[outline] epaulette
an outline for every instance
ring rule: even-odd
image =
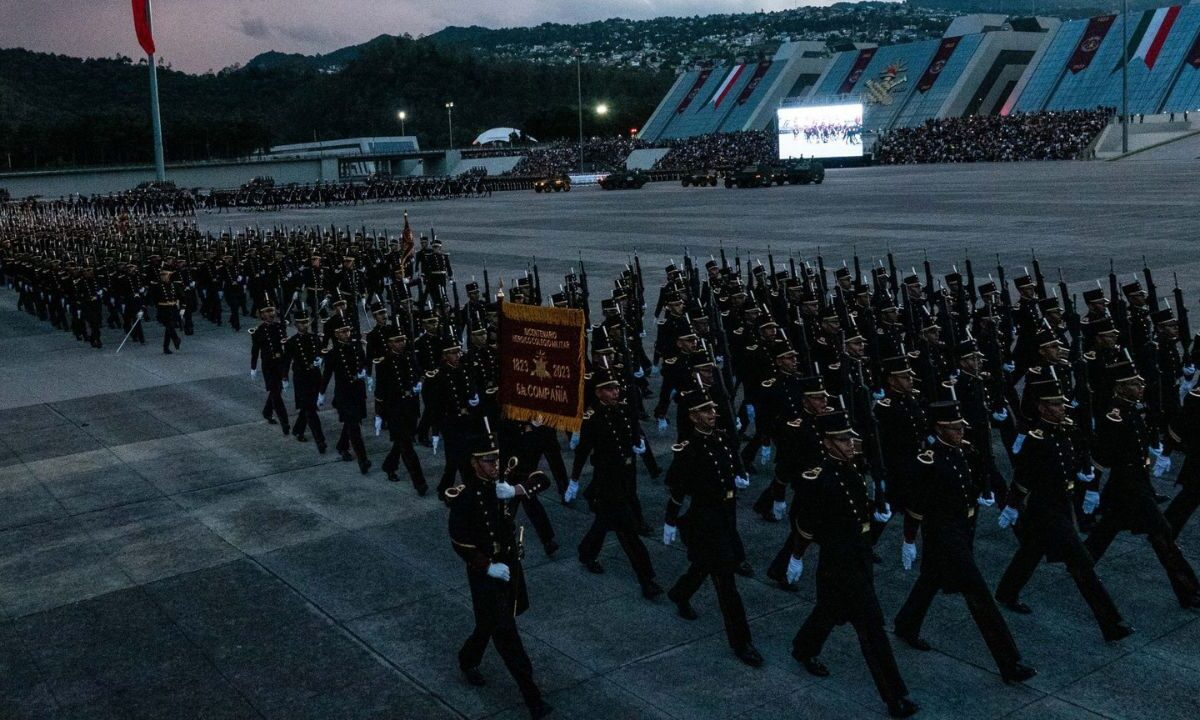
[[[1042,369],[1039,365],[1036,367],[1032,367],[1028,368],[1027,372],[1034,374],[1041,375]]]
[[[739,336],[744,333],[743,332],[744,328],[739,327],[734,329],[733,332],[734,335],[739,335]]]
[[[752,351],[757,350],[758,346],[757,343],[750,345],[748,345],[744,348],[748,351]]]
[[[891,398],[885,397],[877,401],[877,406],[881,406],[886,408],[891,406],[892,402]]]
[[[932,451],[927,450],[918,454],[917,459],[923,464],[928,465],[932,465],[934,462],[933,455]]]
[[[841,366],[841,365],[840,361],[839,363],[832,363],[828,365],[827,364],[827,369],[830,370],[839,370]]]
[[[1064,417],[1061,424],[1068,427],[1072,427],[1075,425],[1075,421],[1069,417]]]
[[[439,372],[438,368],[433,370],[425,372],[425,376],[428,378],[434,378]]]
[[[591,418],[594,414],[594,409],[589,409],[584,412],[582,419],[587,420]]]
[[[660,326],[664,326],[666,324],[666,320],[665,318],[661,318],[656,321],[656,325]]]
[[[1095,351],[1083,352],[1083,358],[1088,361],[1092,361],[1097,358]]]
[[[256,332],[257,328],[256,327],[252,327],[247,329],[248,334],[252,335]]]
[[[964,439],[960,441],[962,445],[969,446],[971,445],[971,442],[967,440]]]
[[[449,500],[454,500],[460,495],[465,487],[464,483],[448,487],[444,492],[445,497]]]
[[[594,373],[589,372],[584,374],[584,378],[587,380],[593,379],[592,378],[594,374]]]
[[[817,338],[816,342],[819,344],[828,346],[827,345],[829,344],[825,338],[825,337],[822,336]]]
[[[1113,408],[1110,412],[1106,414],[1106,418],[1113,422],[1122,422],[1122,419],[1119,408]]]
[[[794,428],[799,428],[803,423],[803,418],[798,417],[792,420],[786,422],[788,426]]]
[[[687,446],[689,441],[684,441],[677,444],[672,445],[673,452],[682,452]]]
[[[776,378],[771,378],[761,382],[761,386],[765,388],[769,388],[773,386],[776,382]]]
[[[674,365],[678,361],[678,357],[673,357],[669,358],[663,360],[664,364]]]
[[[1040,440],[1044,439],[1044,431],[1037,429],[1031,429],[1026,435],[1035,439]]]
[[[802,473],[802,477],[807,480],[814,480],[818,478],[822,471],[822,468],[818,466],[810,470],[806,471]]]

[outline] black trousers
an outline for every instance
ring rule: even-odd
[[[533,527],[540,541],[544,545],[554,540],[555,534],[550,520],[544,507],[536,496],[524,496],[516,498],[516,504],[524,508],[525,513]]]
[[[138,322],[137,313],[140,308],[131,303],[127,303],[125,307],[123,321],[123,330],[128,334],[131,340],[144,344],[145,338],[143,326],[146,321],[145,316]]]
[[[240,319],[245,310],[244,298],[239,295],[233,295],[226,293],[225,298],[231,312],[230,319],[230,325],[236,331],[240,331]]]
[[[360,425],[360,421],[343,421],[342,430],[336,448],[339,453],[346,454],[352,448],[359,465],[364,465],[368,460]]]
[[[1200,590],[1200,582],[1190,564],[1184,556],[1179,546],[1166,531],[1149,532],[1146,537],[1166,574],[1176,596],[1180,601],[1190,605],[1192,600]],[[1118,533],[1124,529],[1110,514],[1102,515],[1084,544],[1096,563],[1100,560]]]
[[[493,592],[511,595],[513,588],[501,586],[490,592],[483,585],[489,583],[497,584],[505,582],[485,575],[478,579],[472,575],[470,584],[475,618],[475,628],[458,653],[459,667],[464,670],[478,667],[488,643],[491,642],[517,684],[525,703],[531,707],[541,701],[541,693],[533,679],[532,665],[518,632],[514,613],[491,608],[490,604],[496,601]],[[512,581],[516,581],[519,570],[514,569]]]
[[[901,676],[884,628],[882,612],[876,601],[867,605],[862,612],[854,614],[849,620],[857,635],[862,653],[878,692],[885,703],[891,703],[907,696],[908,690]],[[810,615],[793,639],[793,655],[800,658],[818,657],[826,641],[845,613],[844,609],[819,599]]]
[[[960,578],[960,590],[970,613],[1002,675],[1010,673],[1020,660],[1019,651],[1008,627],[997,607],[987,585],[977,567],[972,563],[969,568],[961,569],[967,577]],[[907,599],[895,618],[895,629],[897,633],[913,638],[918,637],[927,613],[941,586],[941,579],[935,570],[926,570],[927,565],[922,565],[922,570]]]
[[[742,600],[736,586],[735,577],[732,568],[718,572],[712,572],[699,568],[693,563],[677,581],[669,592],[670,600],[679,603],[688,602],[707,578],[711,577],[715,589],[729,645],[736,650],[740,649],[751,643],[751,635]]]
[[[401,427],[389,426],[390,437],[392,445],[382,465],[383,471],[389,475],[395,473],[399,469],[399,464],[402,460],[415,489],[420,490],[428,486],[418,457],[413,444],[412,436],[401,423],[394,423]]]
[[[1110,635],[1123,620],[1111,597],[1095,572],[1093,559],[1081,541],[1076,538],[1074,542],[1067,542],[1058,548],[1068,571],[1085,601],[1091,610],[1106,637]],[[998,584],[995,595],[998,600],[1007,603],[1015,602],[1046,554],[1046,546],[1037,537],[1022,542]]]
[[[279,371],[271,368],[272,361],[264,358],[262,370],[267,393],[267,397],[262,412],[263,417],[269,420],[273,417],[277,418],[281,425],[284,435],[289,434],[290,428],[288,414],[282,395],[282,386],[283,378]]]
[[[297,414],[295,423],[292,429],[295,435],[302,435],[307,429],[311,429],[313,438],[318,447],[326,447],[326,441],[314,397],[306,402],[297,404]]]
[[[177,349],[180,347],[181,339],[176,329],[178,325],[178,311],[175,307],[170,307],[165,309],[159,308],[157,315],[158,322],[164,327],[163,343],[162,347],[164,351],[169,350],[169,344],[173,343]]]
[[[1163,513],[1172,530],[1172,540],[1176,540],[1184,527],[1200,505],[1200,460],[1194,460],[1189,456],[1184,461],[1179,473],[1178,482],[1182,489]]]
[[[581,562],[591,562],[598,558],[607,535],[610,531],[614,532],[634,571],[639,583],[643,586],[656,579],[648,552],[640,536],[629,528],[617,530],[609,526],[601,513],[594,516],[593,523],[579,543],[578,552]]]

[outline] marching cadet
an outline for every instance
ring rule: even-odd
[[[301,283],[304,288],[305,297],[304,301],[309,313],[313,316],[319,315],[322,311],[321,303],[325,296],[325,287],[327,282],[328,274],[321,264],[322,260],[321,255],[313,253],[309,259],[309,266],[303,269]]]
[[[324,395],[331,379],[337,376],[333,405],[337,412],[343,427],[336,446],[342,461],[348,462],[357,458],[361,474],[366,475],[372,465],[367,456],[360,425],[366,414],[367,361],[363,352],[361,342],[353,338],[353,326],[344,318],[339,318],[340,324],[333,329],[334,345],[323,350],[325,361],[320,395]]]
[[[370,312],[375,325],[365,335],[366,351],[367,357],[372,360],[384,357],[387,347],[387,339],[391,331],[389,324],[387,307],[376,299],[371,303]],[[372,373],[374,368],[369,366],[368,373]]]
[[[123,328],[124,332],[134,341],[144,345],[145,341],[143,326],[146,289],[144,280],[139,271],[139,265],[129,262],[125,267],[125,274],[121,276],[117,283],[117,291],[121,305]]]
[[[434,450],[444,439],[445,445],[445,468],[438,486],[439,497],[452,486],[455,474],[468,475],[468,444],[471,428],[476,425],[481,396],[468,368],[462,361],[462,348],[451,332],[447,331],[440,335],[440,364],[426,373],[425,388],[428,393],[425,410],[428,415]]]
[[[374,391],[375,401],[375,431],[378,436],[385,421],[392,446],[381,467],[390,482],[399,482],[397,471],[402,459],[417,494],[423,497],[429,489],[413,443],[419,412],[419,395],[422,388],[423,376],[407,346],[407,337],[401,326],[393,322],[381,330],[387,350],[374,360],[376,382]]]
[[[771,348],[774,356],[774,376],[762,381],[760,395],[762,408],[759,412],[760,433],[764,438],[764,448],[774,441],[776,449],[776,470],[773,482],[766,486],[752,508],[767,522],[779,522],[786,510],[786,487],[796,479],[787,474],[780,465],[783,454],[795,455],[797,449],[787,431],[788,423],[801,418],[803,410],[810,398],[806,393],[806,382],[797,372],[797,353],[786,340],[777,339]],[[818,400],[824,404],[826,398],[823,386]],[[812,467],[811,463],[801,469]]]
[[[159,273],[159,281],[152,286],[151,293],[156,309],[156,319],[164,327],[163,346],[163,354],[173,354],[169,346],[173,343],[175,350],[179,350],[182,341],[176,330],[182,315],[181,305],[182,293],[182,286],[172,279],[173,272],[168,268],[162,268]]]
[[[598,401],[585,413],[570,480],[564,499],[569,502],[578,494],[581,470],[590,457],[593,468],[592,479],[583,495],[594,515],[593,523],[579,544],[578,551],[580,562],[592,573],[604,573],[598,558],[608,532],[613,531],[630,562],[645,598],[652,599],[662,594],[663,590],[657,583],[649,555],[639,535],[640,527],[645,524],[637,494],[637,457],[647,451],[647,441],[629,403],[620,399],[621,383],[618,371],[611,368],[597,368],[593,391]]]
[[[311,429],[318,452],[325,455],[327,446],[318,412],[318,400],[322,384],[321,369],[324,363],[320,342],[311,330],[312,318],[302,307],[292,318],[297,332],[284,342],[284,375],[290,374],[292,378],[294,398],[297,415],[293,428],[293,434],[299,442],[306,442],[305,430]]]
[[[533,497],[548,486],[548,480],[542,472],[518,472],[515,463],[501,474],[495,437],[489,433],[473,440],[465,453],[469,458],[470,471],[464,475],[464,483],[447,488],[445,495],[449,504],[449,533],[455,552],[465,561],[476,626],[458,653],[459,668],[466,682],[479,688],[487,683],[478,666],[490,640],[516,682],[533,720],[547,716],[553,708],[545,702],[533,676],[532,666],[517,629],[516,617],[528,610],[529,602],[523,567],[523,532],[516,527],[512,502],[517,497]]]
[[[1155,458],[1154,473],[1160,475],[1171,466],[1169,457],[1150,445],[1150,434],[1140,406],[1145,389],[1145,382],[1130,361],[1124,361],[1108,367],[1113,383],[1113,396],[1096,429],[1096,444],[1092,452],[1097,464],[1109,469],[1109,477],[1100,498],[1100,519],[1093,528],[1085,544],[1093,559],[1098,562],[1118,533],[1124,530],[1136,535],[1145,535],[1166,573],[1181,607],[1186,608],[1200,607],[1200,583],[1177,543],[1173,539],[1174,531],[1158,507],[1150,477],[1151,458]]]
[[[999,521],[1001,529],[1015,525],[1020,545],[997,587],[995,597],[1001,605],[1018,614],[1030,614],[1033,610],[1019,599],[1020,593],[1044,557],[1048,563],[1063,563],[1094,615],[1106,641],[1117,641],[1135,632],[1125,622],[1095,571],[1093,559],[1079,537],[1074,505],[1074,484],[1086,480],[1078,470],[1077,452],[1072,440],[1073,429],[1068,422],[1066,400],[1058,381],[1049,379],[1036,382],[1037,418],[1015,455],[1013,479]],[[1092,512],[1099,503],[1099,493],[1088,489],[1084,509]]]
[[[792,505],[791,520],[796,538],[787,570],[787,581],[796,584],[803,572],[803,556],[811,543],[821,546],[816,579],[816,605],[792,641],[792,655],[812,676],[825,677],[831,673],[818,656],[835,626],[848,623],[854,627],[868,667],[878,691],[892,717],[910,717],[919,709],[909,697],[884,629],[884,622],[874,585],[874,565],[871,536],[872,505],[865,476],[857,467],[858,436],[842,411],[822,415],[819,422],[825,457],[820,465],[804,473],[805,487],[804,497]]]
[[[917,391],[913,388],[915,372],[910,368],[906,355],[883,359],[882,364],[885,396],[876,403],[875,412],[879,431],[882,460],[885,469],[886,485],[880,479],[876,479],[873,542],[877,542],[886,524],[894,512],[903,512],[906,507],[909,481],[915,474],[918,455],[924,448],[929,428],[928,420],[917,398]]]
[[[351,320],[348,310],[348,300],[345,294],[335,290],[335,293],[327,298],[328,305],[332,310],[328,318],[324,323],[322,337],[324,347],[329,347],[333,344],[335,331],[344,325],[349,325],[351,329],[351,335],[356,341],[360,338],[357,328],[357,324]]]
[[[920,453],[918,475],[913,481],[904,521],[904,541],[901,552],[903,569],[910,570],[917,556],[917,532],[924,538],[924,557],[921,561],[919,577],[895,619],[895,635],[914,648],[923,652],[933,649],[921,636],[921,626],[937,593],[961,594],[995,661],[1004,681],[1008,683],[1024,682],[1037,674],[1034,669],[1022,664],[1019,652],[1008,628],[974,559],[974,547],[977,507],[991,507],[995,501],[986,479],[978,470],[982,458],[978,448],[963,438],[968,428],[957,401],[932,403],[930,407],[936,439],[931,449]]]
[[[432,250],[425,258],[422,263],[422,294],[419,300],[419,304],[424,304],[427,298],[431,299],[435,306],[440,307],[447,303],[448,299],[446,287],[453,274],[449,255],[444,252],[442,241],[435,237],[432,243]]]
[[[240,332],[240,320],[245,311],[245,278],[241,271],[235,264],[235,257],[231,255],[223,255],[223,264],[219,269],[217,276],[218,288],[218,301],[224,299],[230,309],[230,326],[234,332]]]
[[[749,487],[749,479],[739,473],[736,443],[719,428],[715,404],[702,387],[685,392],[681,401],[692,421],[690,439],[673,447],[675,454],[666,478],[669,494],[663,533],[664,544],[669,545],[682,535],[688,552],[689,567],[667,594],[682,618],[692,620],[698,617],[690,601],[706,578],[712,578],[729,643],[739,660],[753,667],[760,667],[764,660],[753,644],[742,600],[737,590],[734,576],[745,561],[745,551],[736,523],[737,491]],[[685,515],[679,512],[688,497],[692,501]]]
[[[277,319],[276,309],[269,296],[264,296],[263,304],[259,308],[260,324],[248,331],[251,335],[251,378],[257,377],[260,356],[262,361],[262,373],[267,392],[267,398],[262,411],[262,416],[271,424],[276,424],[277,418],[285,438],[291,431],[286,408],[282,395],[287,379],[287,365],[285,358],[286,327]]]
[[[1180,486],[1181,490],[1164,512],[1164,516],[1171,527],[1171,540],[1177,540],[1183,528],[1200,504],[1200,388],[1190,388],[1184,395],[1181,408],[1170,421],[1164,445],[1164,453],[1169,457],[1172,450],[1180,450],[1186,455],[1175,483]]]

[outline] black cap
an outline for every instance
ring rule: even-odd
[[[615,368],[607,367],[595,369],[594,373],[595,387],[620,386],[621,384],[620,374]]]
[[[1174,314],[1170,308],[1162,308],[1162,309],[1152,312],[1150,316],[1151,319],[1154,324],[1162,324],[1174,321],[1175,319]]]
[[[683,392],[680,399],[683,405],[689,412],[702,409],[710,406],[715,407],[715,403],[704,390],[693,386],[693,387]]]
[[[471,452],[473,457],[485,457],[499,454],[499,450],[495,434],[488,432],[478,434],[472,437],[470,444]]]
[[[1138,373],[1136,368],[1131,361],[1123,360],[1107,366],[1106,369],[1113,384],[1143,379]]]
[[[797,354],[790,342],[782,339],[778,339],[773,343],[772,350],[772,355],[776,358],[794,356]]]
[[[900,375],[902,374],[915,375],[915,373],[911,368],[907,357],[902,355],[883,359],[881,363],[884,373],[892,375]]]
[[[960,406],[957,401],[940,401],[929,404],[929,409],[931,418],[936,424],[949,425],[964,423],[965,421],[962,415]]]
[[[977,342],[973,339],[966,339],[958,343],[957,350],[959,358],[978,357],[982,357],[985,355],[979,350]]]
[[[826,413],[817,416],[816,421],[816,425],[819,432],[826,436],[835,436],[848,435],[854,438],[859,437],[858,433],[854,431],[850,424],[849,419],[844,411],[837,410]]]
[[[1085,303],[1102,302],[1108,305],[1108,300],[1102,288],[1094,288],[1083,291],[1083,299]]]
[[[801,391],[806,395],[829,396],[824,386],[823,378],[818,375],[801,378],[800,384]]]
[[[1055,402],[1066,402],[1066,397],[1060,382],[1056,379],[1051,378],[1040,380],[1029,384],[1029,390],[1035,399],[1040,401]]]
[[[1131,297],[1135,295],[1142,295],[1146,294],[1139,281],[1135,280],[1122,286],[1121,289],[1123,293],[1126,297]]]

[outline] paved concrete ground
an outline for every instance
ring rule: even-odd
[[[484,661],[489,687],[470,689],[457,678],[455,652],[472,624],[464,572],[447,539],[442,504],[290,441],[261,421],[262,386],[248,377],[248,338],[201,322],[178,355],[161,356],[153,327],[147,345],[112,354],[120,338],[110,331],[98,353],[16,311],[14,294],[0,290],[0,703],[0,718],[523,717],[517,693],[493,652]],[[659,185],[621,194],[581,189],[566,195],[503,194],[490,199],[410,206],[412,219],[447,238],[460,278],[483,264],[511,276],[536,254],[546,283],[584,252],[595,289],[602,287],[636,246],[652,279],[685,242],[704,254],[717,243],[811,255],[820,243],[829,261],[855,240],[864,256],[892,244],[904,262],[919,262],[922,247],[938,261],[997,250],[1013,264],[1033,245],[1046,262],[1079,282],[1105,271],[1108,254],[1129,262],[1146,252],[1157,269],[1178,263],[1187,288],[1200,287],[1189,245],[1200,211],[1186,189],[1194,184],[1194,165],[1138,163],[832,171],[825,186],[754,191],[689,190]],[[834,676],[815,680],[789,658],[790,639],[812,606],[815,552],[796,596],[771,588],[760,576],[785,534],[748,513],[749,494],[740,524],[759,578],[738,581],[766,667],[755,671],[739,664],[727,649],[711,589],[698,594],[699,622],[678,620],[669,603],[642,601],[628,564],[613,541],[604,549],[605,576],[588,575],[575,560],[574,547],[590,520],[585,510],[546,503],[564,549],[551,561],[532,547],[526,559],[533,607],[519,622],[537,674],[560,718],[859,718],[882,711],[849,628],[836,631],[824,656]],[[1024,687],[1002,685],[960,599],[939,598],[925,630],[935,653],[896,649],[907,682],[929,718],[1193,718],[1200,714],[1200,617],[1177,608],[1162,572],[1146,544],[1122,537],[1099,566],[1103,577],[1138,634],[1114,646],[1106,645],[1061,566],[1040,568],[1024,599],[1036,609],[1032,616],[1006,616],[1028,661],[1042,673]],[[399,206],[235,216],[234,221],[397,225]],[[884,537],[877,585],[886,614],[895,613],[915,577],[899,568],[896,524]],[[978,553],[986,577],[995,582],[1016,545],[985,510]],[[648,542],[661,582],[671,583],[686,564],[683,549]],[[660,482],[642,479],[643,503],[655,517],[666,497]],[[1200,562],[1195,522],[1181,539],[1191,560]],[[441,459],[421,450],[427,474],[440,473]],[[385,448],[381,438],[367,438],[377,468]],[[670,438],[653,436],[654,451],[664,457]]]

